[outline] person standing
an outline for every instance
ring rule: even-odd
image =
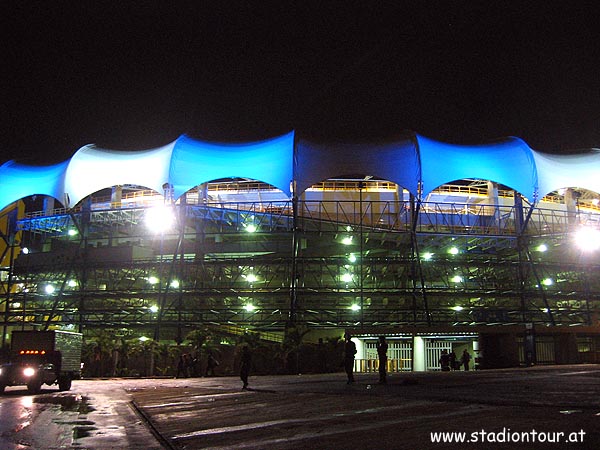
[[[463,365],[465,371],[469,371],[469,366],[471,358],[471,356],[468,352],[466,348],[463,352],[461,359],[461,361]]]
[[[439,360],[441,371],[450,371],[450,358],[448,353],[446,349],[443,349]]]
[[[387,355],[388,345],[385,336],[380,336],[376,346],[377,350],[379,362],[379,384],[386,384],[387,380]]]
[[[250,350],[248,346],[244,346],[242,349],[241,361],[240,370],[240,378],[243,383],[243,390],[246,390],[248,386],[248,379],[250,371],[251,363],[251,355]]]
[[[186,371],[185,366],[186,368],[186,362],[185,357],[184,355],[180,355],[178,360],[177,367],[177,371],[175,377],[175,378],[186,377]]]
[[[212,349],[208,349],[207,354],[207,364],[205,373],[205,377],[214,376],[215,374],[215,367],[219,365],[219,363],[214,356]]]
[[[355,381],[353,376],[354,362],[355,356],[357,351],[355,343],[351,339],[351,334],[346,332],[345,336],[344,357],[344,365],[345,371],[347,375],[347,384],[351,384]]]
[[[458,370],[459,368],[459,364],[456,359],[456,355],[454,351],[452,350],[449,354],[449,358],[450,366],[451,370]]]

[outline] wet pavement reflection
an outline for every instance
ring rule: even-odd
[[[401,449],[456,448],[456,444],[450,445],[430,442],[430,432],[475,432],[501,430],[575,433],[582,430],[584,439],[576,445],[520,445],[496,443],[481,448],[557,448],[600,449],[600,365],[580,366],[559,366],[474,372],[390,374],[387,385],[376,384],[377,374],[358,374],[354,385],[347,385],[343,373],[294,376],[255,376],[250,379],[250,389],[242,390],[238,377],[77,380],[68,393],[49,388],[36,395],[31,395],[24,389],[9,387],[0,399],[0,449],[142,449],[146,450],[219,448],[334,449],[358,448]]]

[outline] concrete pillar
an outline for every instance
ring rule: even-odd
[[[364,345],[364,341],[353,337],[353,338],[350,339],[355,343],[357,352],[355,356],[355,359],[364,359],[366,358],[365,354]]]
[[[45,215],[48,216],[53,215],[53,211],[55,208],[55,199],[52,197],[44,197],[43,202],[43,210]]]
[[[499,211],[498,207],[499,203],[498,187],[497,183],[491,181],[487,181],[487,204],[490,205],[489,209],[485,212],[489,215],[493,217],[493,223],[497,224],[499,217]]]
[[[566,334],[561,334],[555,337],[555,359],[557,364],[574,364],[579,363],[579,354],[577,345],[576,336],[573,332]]]
[[[208,203],[208,183],[202,183],[198,188],[198,204],[204,204]]]
[[[413,362],[412,363],[413,371],[425,371],[425,355],[425,341],[422,337],[414,336],[413,339],[413,353],[412,351]]]
[[[512,333],[508,334],[482,334],[479,340],[481,363],[481,368],[495,368],[518,367],[519,363],[518,345],[516,335]]]
[[[120,204],[122,200],[122,185],[112,186],[111,199],[111,204]]]
[[[564,195],[564,200],[566,207],[569,225],[575,223],[577,218],[577,200],[578,196],[576,192],[570,188],[566,188]]]

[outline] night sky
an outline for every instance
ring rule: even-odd
[[[12,159],[28,164],[51,164],[69,159],[79,147],[91,143],[107,148],[137,150],[159,147],[185,134],[198,139],[231,142],[270,138],[295,129],[299,136],[317,140],[375,141],[392,138],[409,129],[431,138],[459,144],[481,143],[505,136],[520,136],[534,149],[553,153],[600,146],[600,8],[577,2],[491,2],[278,1],[213,1],[134,2],[146,5],[123,6],[117,1],[81,1],[65,8],[62,2],[11,2],[2,9],[7,26],[1,31],[3,41],[0,163]]]

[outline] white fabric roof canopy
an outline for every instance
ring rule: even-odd
[[[486,144],[468,146],[442,143],[414,134],[407,134],[398,140],[375,143],[316,143],[296,138],[294,132],[263,141],[234,144],[201,142],[184,136],[160,148],[136,151],[118,151],[87,145],[76,151],[71,159],[59,164],[43,167],[22,165],[11,161],[0,166],[0,209],[16,201],[35,194],[54,197],[66,207],[73,207],[86,197],[102,189],[127,184],[143,186],[162,194],[164,185],[172,185],[176,199],[195,186],[217,179],[238,177],[258,180],[272,185],[291,197],[291,183],[295,181],[298,195],[315,183],[339,176],[370,175],[391,181],[417,195],[417,186],[422,185],[422,198],[440,185],[456,180],[470,178],[495,181],[514,189],[533,202],[559,188],[581,188],[600,193],[600,151],[594,150],[572,155],[552,155],[532,150],[520,139],[512,137]]]

